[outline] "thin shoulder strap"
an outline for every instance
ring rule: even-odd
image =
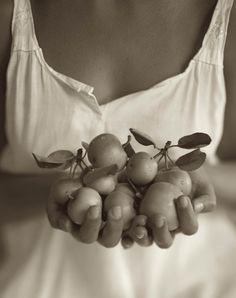
[[[199,60],[210,64],[214,64],[218,65],[223,66],[224,56],[224,51],[227,34],[228,26],[229,22],[230,14],[234,1],[235,0],[218,0],[217,4],[214,11],[209,28],[204,38],[201,50],[199,52],[195,58],[195,60]]]
[[[34,33],[34,28],[32,19],[32,15],[31,8],[29,0],[14,0],[14,7],[12,23],[12,50],[16,50],[29,51],[37,49],[38,47],[37,43],[35,42]]]

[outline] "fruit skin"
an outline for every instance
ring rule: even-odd
[[[156,176],[154,180],[154,182],[168,182],[173,184],[179,187],[183,193],[185,195],[189,196],[192,190],[192,181],[190,176],[187,171],[182,170],[176,167],[172,167],[174,168],[159,171]]]
[[[49,197],[56,198],[58,203],[65,203],[66,199],[65,201],[66,197],[68,200],[70,196],[77,190],[81,187],[82,187],[81,181],[77,178],[77,179],[66,177],[62,177],[55,181],[51,189],[51,196]]]
[[[85,218],[86,214],[88,210],[91,206],[98,206],[102,207],[102,199],[98,192],[95,190],[89,187],[81,187],[73,193],[73,199],[70,200],[68,204],[67,211],[68,214],[72,221],[77,224],[82,224]]]
[[[115,190],[106,197],[104,203],[104,211],[107,213],[109,209],[116,206],[120,206],[122,210],[123,221],[124,225],[124,230],[128,229],[130,227],[132,220],[135,216],[136,212],[133,205],[134,205],[134,197],[127,193],[119,190]]]
[[[96,168],[108,166],[114,164],[118,165],[118,170],[120,170],[125,166],[127,159],[127,155],[124,150],[118,138],[112,134],[107,133],[103,133],[95,137],[90,143],[88,147],[88,158],[91,164]]]
[[[150,186],[145,194],[143,199],[141,202],[139,212],[144,215],[148,216],[150,218],[157,214],[161,214],[165,216],[167,220],[169,230],[171,231],[176,229],[179,225],[178,219],[176,211],[175,204],[174,200],[178,198],[179,196],[183,195],[182,191],[176,186],[168,182],[156,182]]]
[[[83,181],[84,185],[92,188],[102,195],[106,195],[113,191],[115,189],[117,181],[117,177],[114,175],[108,175],[96,178],[94,174],[94,171],[90,171],[92,172],[88,172],[83,178]]]
[[[129,184],[130,183],[118,183],[115,188],[116,191],[119,191],[124,193],[134,198],[135,197],[135,193],[134,191]]]
[[[126,169],[126,173],[128,178],[132,180],[132,181],[135,185],[142,186],[148,184],[153,181],[157,173],[158,167],[156,160],[151,157],[148,153],[144,152],[136,152],[129,160]]]

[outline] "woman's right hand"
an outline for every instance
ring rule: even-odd
[[[116,246],[119,242],[122,236],[123,226],[122,211],[120,207],[114,207],[109,210],[107,215],[107,219],[105,223],[103,222],[102,217],[102,212],[101,207],[97,206],[93,206],[88,209],[85,219],[81,225],[75,224],[69,217],[67,213],[67,204],[69,199],[67,195],[61,196],[58,192],[58,181],[52,185],[50,193],[47,204],[47,213],[50,223],[53,228],[59,229],[72,234],[74,238],[81,242],[89,244],[97,241],[103,246],[108,248]]]

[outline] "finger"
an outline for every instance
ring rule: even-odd
[[[157,245],[161,248],[168,248],[172,245],[173,241],[173,238],[170,231],[169,231],[166,219],[163,215],[159,214],[157,214],[153,217],[152,222],[152,228],[154,240]]]
[[[88,211],[86,215],[85,219],[81,226],[76,228],[72,231],[72,235],[77,239],[82,242],[88,244],[97,241],[102,221],[101,216],[101,207],[99,206],[91,206]]]
[[[206,212],[210,212],[214,210],[216,206],[216,196],[213,185],[208,181],[207,177],[203,176],[204,177],[200,176],[200,179],[198,176],[198,182],[196,186],[196,190],[194,196],[193,203],[194,209],[196,213]]]
[[[201,195],[193,200],[193,204],[194,210],[196,213],[200,213],[209,212],[213,211],[216,207],[216,200],[215,196],[211,195]]]
[[[142,226],[137,226],[131,231],[133,232],[132,234],[133,238],[137,244],[138,243],[141,247],[142,246],[146,247],[151,245],[153,242],[153,238],[149,235],[146,227]]]
[[[47,215],[50,223],[53,228],[62,230],[66,232],[71,232],[73,226],[73,222],[71,220],[66,214],[62,208],[55,203],[49,203],[47,206]]]
[[[150,235],[145,227],[147,223],[147,216],[143,215],[139,215],[135,217],[132,223],[132,225],[128,232],[129,232],[133,240],[141,246],[150,246],[153,242],[151,235]]]
[[[147,216],[143,215],[137,215],[133,220],[131,228],[133,228],[137,226],[146,226],[147,222]]]
[[[121,245],[122,245],[124,249],[128,249],[132,247],[134,243],[134,240],[128,235],[124,235],[121,240]]]
[[[191,235],[196,233],[198,229],[198,223],[197,218],[190,200],[189,197],[185,196],[181,196],[176,200],[176,204],[178,216],[180,227],[182,231],[185,235]]]
[[[120,241],[123,229],[123,227],[122,210],[120,206],[115,206],[108,211],[108,219],[101,234],[99,238],[99,242],[104,246],[108,248],[110,248],[116,246],[119,242]]]

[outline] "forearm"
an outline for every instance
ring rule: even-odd
[[[0,222],[4,221],[24,218],[30,215],[34,215],[40,211],[42,213],[46,204],[46,202],[51,185],[58,175],[47,175],[49,174],[38,176],[40,175],[14,175],[0,172]]]
[[[206,165],[205,168],[210,179],[214,186],[216,193],[218,204],[223,204],[236,206],[236,160],[232,161],[222,161],[218,164],[214,165]]]

